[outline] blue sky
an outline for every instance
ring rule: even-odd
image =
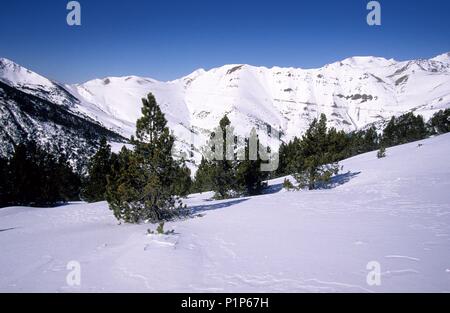
[[[416,58],[426,58],[450,51],[450,0],[381,0],[382,12],[382,25],[378,27],[369,27],[366,22],[368,0],[325,0],[321,1],[283,0],[272,1],[254,0],[131,0],[121,1],[99,0],[80,0],[82,8],[82,26],[72,28],[66,24],[66,5],[69,0],[1,0],[0,21],[0,55],[56,80],[69,83],[85,81],[97,77],[131,75],[147,76],[162,80],[174,79],[187,74],[198,68],[208,69],[230,63],[243,63],[268,66],[318,67],[353,55],[373,55],[402,60]]]

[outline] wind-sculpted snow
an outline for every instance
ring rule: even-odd
[[[450,152],[450,134],[387,149],[386,158],[378,159],[375,151],[342,161],[343,171],[323,190],[295,192],[282,191],[280,186],[285,178],[273,180],[266,194],[260,196],[219,201],[209,201],[211,193],[191,195],[185,201],[193,212],[193,217],[185,220],[167,223],[164,228],[175,232],[171,235],[147,235],[147,229],[155,230],[156,225],[118,225],[106,203],[87,204],[77,203],[55,208],[31,208],[13,207],[0,210],[0,244],[2,251],[0,262],[0,291],[101,292],[107,291],[162,292],[450,292],[450,164],[447,159]],[[81,264],[80,286],[68,286],[65,279],[70,272],[66,267],[71,260]],[[366,280],[371,271],[366,268],[371,261],[380,264],[380,286],[369,285]]]

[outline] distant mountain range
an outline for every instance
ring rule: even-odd
[[[44,145],[55,142],[61,151],[66,151],[76,166],[83,167],[83,159],[93,153],[99,136],[107,136],[111,142],[123,142],[134,132],[136,119],[140,116],[141,98],[152,91],[165,114],[170,127],[177,139],[177,149],[184,151],[194,150],[193,162],[201,160],[200,149],[205,143],[211,130],[216,126],[223,115],[227,114],[239,135],[248,135],[252,127],[258,128],[262,141],[275,140],[265,135],[266,125],[283,133],[282,140],[286,141],[303,133],[313,119],[323,113],[327,115],[330,126],[349,131],[365,128],[371,124],[381,124],[393,115],[398,115],[412,111],[428,118],[436,111],[450,107],[450,52],[431,59],[421,59],[401,62],[377,57],[353,57],[315,69],[282,68],[278,67],[269,68],[240,64],[227,65],[206,71],[201,69],[174,81],[162,82],[149,78],[132,76],[97,79],[81,84],[65,85],[50,80],[7,59],[0,59],[0,130],[1,154],[5,155],[11,152],[13,146],[29,137]]]

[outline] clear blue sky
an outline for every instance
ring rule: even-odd
[[[373,55],[396,59],[427,58],[450,50],[450,0],[381,0],[382,10],[382,27],[369,27],[366,23],[366,6],[369,0],[315,0],[311,1],[293,0],[264,1],[260,0],[131,0],[122,1],[102,0],[80,0],[82,8],[82,26],[70,28],[66,23],[66,5],[69,0],[1,0],[0,13],[0,54],[49,77],[64,82],[81,82],[98,77],[126,75],[136,75],[147,76],[162,80],[174,79],[187,74],[198,68],[207,69],[229,63],[245,63],[268,66],[278,65],[308,68],[321,66],[353,55]]]

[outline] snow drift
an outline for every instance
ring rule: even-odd
[[[106,203],[87,204],[73,203],[62,207],[41,209],[22,207],[0,209],[0,292],[44,291],[53,292],[103,292],[107,291],[146,292],[450,292],[450,164],[447,159],[450,152],[450,134],[387,149],[387,158],[377,160],[376,151],[342,161],[344,168],[341,174],[335,177],[327,189],[301,192],[286,192],[281,190],[282,179],[271,181],[267,194],[255,197],[208,202],[209,193],[192,195],[185,201],[193,211],[195,218],[169,223],[165,228],[176,232],[172,235],[146,235],[148,228],[156,229],[156,225],[118,225]],[[66,267],[71,260],[81,264],[81,286],[67,286],[66,278],[70,271]],[[376,261],[380,265],[381,286],[367,285],[367,263]]]

